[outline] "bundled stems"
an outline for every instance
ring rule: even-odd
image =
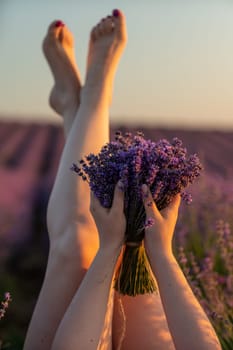
[[[115,275],[114,288],[120,293],[124,295],[135,296],[139,294],[153,293],[156,289],[156,285],[150,270],[150,266],[146,255],[144,247],[142,244],[138,244],[135,246],[131,245],[131,241],[130,244],[126,244],[124,247],[122,261],[117,270]]]

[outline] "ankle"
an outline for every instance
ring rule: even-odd
[[[99,105],[104,105],[108,107],[109,107],[111,99],[112,99],[112,85],[111,81],[107,82],[96,82],[86,81],[86,82],[82,90],[81,97],[81,103],[91,107],[91,108],[95,108]]]

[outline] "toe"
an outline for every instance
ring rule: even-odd
[[[109,34],[110,33],[113,31],[115,24],[114,26],[114,21],[112,17],[113,16],[108,16],[104,21],[103,26],[104,24],[104,31]]]
[[[127,39],[126,21],[125,14],[124,16],[123,12],[118,9],[114,9],[112,13],[112,18],[115,25],[115,30],[116,32],[119,36],[120,37],[125,40]]]
[[[91,33],[91,38],[94,42],[98,37],[97,32],[98,32],[97,30],[97,26],[96,26],[92,28]]]
[[[45,54],[52,48],[57,45],[57,40],[61,40],[59,38],[59,36],[61,32],[64,27],[64,23],[62,21],[58,20],[56,20],[51,23],[48,28],[47,34],[44,39],[42,45],[43,50]]]
[[[74,38],[72,33],[68,28],[67,26],[62,26],[64,27],[61,27],[58,38],[59,38],[59,41],[64,45],[72,47],[74,46]]]
[[[56,20],[54,21],[50,24],[50,25],[48,29],[48,31],[56,29],[56,28],[60,28],[65,26],[64,22],[61,20]]]
[[[94,39],[96,40],[104,34],[104,25],[102,21],[98,23],[92,30],[92,34]]]
[[[91,37],[94,41],[105,34],[109,34],[113,32],[114,31],[120,39],[122,39],[126,41],[127,37],[126,26],[126,22],[124,14],[119,10],[113,10],[112,15],[104,18],[92,29],[91,33]]]
[[[60,32],[65,25],[61,20],[56,20],[52,22],[48,28],[48,35],[51,36],[55,36],[57,39],[59,36]]]
[[[105,30],[104,19],[102,21],[98,23],[96,30],[97,32],[97,36],[100,36],[104,34]]]

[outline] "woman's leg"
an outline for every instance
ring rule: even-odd
[[[154,293],[152,294],[140,295],[135,297],[125,296],[121,296],[117,293],[115,293],[113,320],[113,348],[116,349],[126,350],[130,349],[141,350],[141,349],[150,350],[156,349],[163,350],[175,350],[174,344],[168,327],[160,296]]]
[[[51,223],[49,228],[50,248],[45,278],[27,334],[24,349],[41,349],[42,345],[44,349],[50,349],[58,325],[76,289],[77,282],[76,278],[72,277],[75,273],[80,274],[82,267],[76,267],[77,263],[73,262],[68,249],[63,253],[55,247],[56,242],[59,246],[60,239],[53,225],[59,226],[60,222],[60,216],[63,214],[65,205],[59,196],[62,190],[58,186],[54,186],[53,191],[53,200],[51,196],[47,217],[47,221]],[[43,51],[49,65],[54,78],[54,85],[51,91],[49,101],[51,107],[59,114],[63,117],[64,132],[67,138],[78,108],[80,101],[81,81],[79,72],[75,61],[74,52],[73,37],[68,28],[60,21],[55,21],[49,26],[47,34],[43,42]],[[63,164],[66,152],[64,150],[57,176],[59,176],[59,172],[65,171]],[[57,216],[51,214],[52,209],[57,195],[58,203],[56,204]],[[67,173],[68,178],[72,175],[68,168]],[[64,289],[67,292],[63,293]]]
[[[108,17],[93,29],[91,34],[87,66],[86,82],[81,94],[81,101],[76,117],[72,116],[70,103],[61,112],[65,117],[65,126],[67,137],[54,186],[50,198],[47,215],[47,219],[50,241],[50,250],[45,278],[29,329],[24,349],[50,349],[55,334],[60,322],[94,257],[98,248],[98,238],[94,222],[89,212],[89,186],[69,170],[73,162],[77,162],[85,155],[91,152],[98,152],[101,146],[109,140],[109,104],[111,99],[114,77],[117,66],[126,42],[126,34],[124,17],[115,12],[115,17]],[[49,56],[49,60],[55,79],[55,91],[57,87],[56,82],[66,78],[61,76],[63,71],[60,57],[68,57],[72,63],[72,70],[75,66],[70,56],[72,46],[66,45],[71,49],[66,51],[60,38],[66,36],[66,27],[57,27],[64,33],[57,35],[58,31],[52,24],[47,35],[53,37],[52,42],[56,42],[54,55]],[[80,86],[79,76],[73,86],[73,78],[69,80],[77,94]],[[56,100],[56,95],[54,91],[52,100]],[[44,44],[44,49],[48,58],[48,52]],[[66,106],[63,102],[58,106]],[[50,31],[54,31],[53,36]]]

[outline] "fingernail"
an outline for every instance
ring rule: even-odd
[[[122,181],[120,179],[117,184],[117,185],[120,190],[124,192],[124,185]]]
[[[64,22],[63,22],[60,20],[58,20],[55,24],[56,27],[61,27],[65,26]]]
[[[115,9],[112,11],[112,15],[115,17],[119,17],[120,13],[118,9]]]
[[[142,189],[143,197],[144,199],[148,198],[149,194],[148,188],[146,184],[143,184],[141,188]]]

